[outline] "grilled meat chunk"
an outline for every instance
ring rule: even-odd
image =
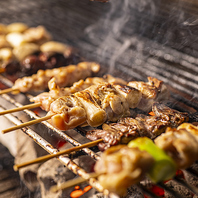
[[[141,151],[137,148],[129,148],[128,146],[118,145],[119,146],[115,146],[108,149],[101,155],[101,160],[97,161],[95,167],[95,171],[99,173],[105,173],[98,177],[98,179],[103,188],[115,193],[119,195],[122,195],[126,193],[126,188],[136,183],[141,180],[145,173],[150,169],[154,162],[154,160],[150,154],[149,154],[145,151]]]
[[[89,125],[94,127],[98,126],[102,124],[106,121],[117,121],[119,118],[128,116],[130,114],[129,107],[130,104],[128,103],[127,94],[122,94],[118,92],[114,85],[109,83],[105,83],[103,84],[93,85],[86,89],[80,92],[75,93],[70,96],[61,97],[54,101],[51,105],[49,114],[56,114],[51,119],[52,123],[55,127],[60,128],[57,124],[55,118],[60,112],[56,110],[62,105],[63,113],[67,119],[61,122],[65,122],[65,130],[66,130],[76,127],[69,123],[70,117],[67,113],[70,106],[66,106],[68,104],[62,101],[67,101],[69,97],[76,97],[83,107],[86,113],[86,123]],[[132,89],[128,92],[133,98],[133,92],[135,93],[134,96],[137,97],[137,96],[141,98],[141,94],[137,94],[138,90]],[[85,124],[85,123],[79,122],[78,126],[79,125]],[[133,102],[133,106],[138,106],[138,103],[135,105]],[[139,103],[139,98],[135,100]],[[73,116],[79,116],[74,114]],[[75,105],[72,105],[72,109],[73,107]]]
[[[127,144],[131,140],[135,138],[140,136],[144,137],[145,136],[153,139],[164,132],[167,127],[175,127],[179,126],[182,122],[188,121],[188,114],[177,111],[168,107],[161,103],[156,102],[153,105],[152,109],[155,116],[148,116],[141,114],[137,115],[136,118],[129,117],[121,118],[117,123],[113,123],[108,125],[103,123],[102,130],[94,130],[87,132],[86,137],[91,140],[103,139],[103,142],[98,144],[99,150],[105,150],[111,146],[118,144],[118,143],[123,144]]]
[[[48,87],[50,91],[42,93],[35,97],[29,100],[32,102],[39,103],[41,103],[41,108],[46,111],[49,111],[51,103],[60,97],[70,95],[79,91],[81,91],[91,86],[91,85],[95,85],[106,82],[108,83],[126,85],[124,84],[128,84],[125,81],[119,78],[116,78],[110,75],[106,75],[102,77],[104,78],[95,77],[91,78],[86,78],[86,80],[82,80],[82,79],[77,82],[74,83],[71,87],[61,88],[57,85],[55,81],[57,79],[53,78],[48,82]],[[133,104],[134,99],[128,98],[129,102]],[[124,92],[123,94],[128,94]],[[136,93],[137,91],[139,95],[139,93],[137,90]]]
[[[198,159],[198,142],[194,135],[193,135],[185,129],[183,128],[176,129],[174,128],[167,128],[166,132],[155,139],[155,144],[162,149],[171,157],[174,159],[179,169],[184,169],[190,166],[194,161]]]
[[[160,101],[164,101],[168,99],[169,97],[169,92],[167,88],[164,84],[163,81],[161,81],[156,78],[152,77],[148,77],[148,82],[134,81],[129,82],[127,85],[134,88],[138,89],[142,94],[142,98],[137,108],[138,108],[146,112],[151,110],[151,109],[153,102]]]
[[[15,88],[19,90],[21,92],[36,91],[40,91],[46,89],[48,85],[48,81],[53,77],[57,78],[56,79],[56,84],[61,87],[66,86],[70,86],[75,82],[81,79],[85,79],[86,77],[90,76],[94,73],[96,73],[99,71],[100,67],[97,63],[91,62],[82,62],[77,65],[69,65],[69,66],[46,70],[40,70],[35,74],[29,77],[25,77],[16,80],[14,86],[13,85],[14,90]]]

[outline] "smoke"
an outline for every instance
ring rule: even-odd
[[[109,67],[109,72],[112,72],[114,70],[116,61],[122,58],[123,53],[127,51],[132,45],[136,46],[138,53],[135,55],[140,57],[137,58],[142,58],[142,51],[144,47],[141,42],[140,44],[134,35],[138,32],[144,33],[148,27],[146,20],[151,20],[155,17],[156,11],[156,3],[152,0],[110,0],[110,9],[98,23],[97,23],[86,28],[86,32],[93,43],[97,46],[97,50],[96,54],[104,60],[103,62],[107,63]],[[138,18],[142,13],[146,14],[150,18],[141,21],[140,23]]]
[[[163,51],[166,47],[179,50],[187,54],[189,53],[189,46],[193,46],[198,39],[197,35],[198,31],[198,21],[196,17],[190,14],[185,5],[185,2],[181,0],[171,1],[167,2],[163,0],[110,0],[110,7],[108,11],[104,13],[103,17],[96,23],[86,28],[86,33],[91,41],[96,47],[96,51],[94,52],[100,61],[108,66],[110,73],[114,70],[118,62],[121,62],[129,67],[133,68],[145,63],[150,55],[154,56],[156,55],[150,54],[153,48],[156,51],[155,46],[158,42],[158,49]],[[198,52],[192,49],[191,54]],[[145,53],[146,49],[148,53]]]

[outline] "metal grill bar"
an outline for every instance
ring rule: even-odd
[[[59,152],[59,150],[55,148],[48,142],[31,129],[26,127],[21,129],[21,130],[25,133],[31,138],[39,145],[51,154],[55,154],[55,153]],[[74,162],[68,157],[63,156],[59,156],[58,159],[72,171],[76,174],[77,174],[84,178],[85,179],[89,178],[89,174],[83,169],[81,168]],[[12,115],[13,114],[6,114],[5,117],[13,123],[17,125],[23,124],[22,123],[17,117]],[[98,190],[102,192],[105,191],[104,190],[100,184],[93,178],[92,178],[88,180],[89,183]],[[5,110],[5,108],[3,108],[0,104],[0,110]],[[108,191],[106,191],[104,192],[108,193]]]
[[[48,152],[52,154],[52,153],[56,153],[59,151],[55,148],[49,143],[35,132],[31,129],[26,127],[21,129],[24,132],[38,144]],[[81,168],[68,157],[64,156],[61,156],[57,158],[71,170],[76,174],[77,174],[86,179],[87,179],[89,175],[85,170]],[[82,144],[67,135],[61,131],[56,129],[50,124],[45,121],[41,123],[45,124],[48,128],[49,128],[56,132],[60,137],[69,142],[75,146],[78,146]],[[108,195],[110,193],[105,189],[103,189],[101,185],[98,183],[96,179],[92,178],[87,181],[95,188],[99,191],[104,193],[104,194]],[[2,97],[7,101],[13,104],[17,107],[19,107],[24,106],[15,100],[11,98],[8,94],[4,94],[0,97]],[[157,185],[161,187],[163,187],[162,188],[176,197],[180,197],[182,196],[175,191],[171,189],[164,184],[161,183]],[[196,194],[198,194],[198,189],[192,186],[185,182],[181,182],[180,180],[176,178],[175,180]],[[11,114],[6,114],[5,117],[15,124],[18,125],[22,123],[19,119]],[[141,188],[141,191],[151,197],[159,197],[156,195],[148,189],[140,184],[137,185]],[[90,155],[93,159],[98,160],[99,158],[100,157],[96,153],[89,149],[85,148],[86,149],[82,149],[86,154]],[[31,117],[36,119],[39,118],[33,111],[29,110],[25,110],[23,111]],[[0,79],[4,84],[12,86],[12,82],[10,81],[6,78],[0,75]],[[83,129],[77,128],[76,131],[81,131],[81,133],[87,132]],[[0,110],[5,110],[5,108],[0,105]],[[28,98],[29,98],[33,97],[29,94],[26,94]]]

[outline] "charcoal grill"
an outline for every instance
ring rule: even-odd
[[[197,56],[198,40],[197,36],[198,30],[198,4],[194,0],[189,1],[181,0],[174,1],[156,0],[145,1],[145,0],[131,2],[127,0],[121,1],[113,0],[109,3],[90,2],[89,0],[78,1],[78,0],[39,1],[39,2],[23,0],[19,3],[15,0],[10,0],[0,3],[0,14],[1,22],[6,24],[18,21],[23,22],[31,26],[44,25],[53,35],[55,40],[67,43],[75,47],[80,51],[82,56],[89,60],[97,61],[102,64],[102,69],[99,75],[107,73],[129,80],[139,80],[146,81],[147,76],[151,76],[156,77],[165,82],[171,92],[170,106],[181,111],[185,111],[196,114],[198,107],[198,61]],[[55,153],[59,151],[43,138],[30,128],[24,128],[21,130],[25,133],[49,153]],[[58,159],[72,171],[84,178],[88,178],[88,173],[77,165],[69,157],[61,156]],[[73,146],[78,146],[82,144],[65,133],[56,129],[44,120],[42,123],[55,132],[60,138],[70,142]],[[3,94],[3,98],[17,107],[25,105],[13,99],[11,95]],[[82,151],[86,155],[90,155],[93,159],[98,160],[100,156],[93,150],[86,148]],[[198,194],[198,189],[191,186],[186,182],[180,181],[177,177],[173,179],[182,184],[195,194]],[[95,179],[90,179],[89,183],[99,191],[108,194],[99,184]],[[18,126],[21,122],[18,117],[8,113],[5,117]],[[170,192],[176,197],[182,196],[164,184],[157,185]],[[0,81],[9,88],[13,83],[1,74]],[[141,184],[139,186],[144,193],[152,197],[158,197]],[[32,118],[39,118],[32,110],[23,110]],[[76,130],[83,134],[84,129],[78,128]],[[1,105],[0,110],[5,110],[6,106]],[[30,98],[32,96],[26,93],[26,97]],[[198,173],[194,172],[193,174],[198,176]],[[192,173],[190,168],[188,172]]]

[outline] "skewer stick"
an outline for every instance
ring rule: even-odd
[[[55,193],[56,192],[60,190],[61,190],[77,185],[86,181],[90,179],[91,178],[96,178],[101,175],[106,173],[90,173],[88,178],[87,179],[83,179],[85,178],[80,177],[73,179],[61,184],[62,185],[56,185],[51,187],[50,190],[50,191]]]
[[[27,109],[31,109],[41,106],[41,103],[33,103],[35,104],[24,105],[24,106],[12,109],[10,109],[0,112],[0,115],[5,115],[6,114],[15,112],[20,111]]]
[[[13,127],[7,128],[9,129],[2,130],[3,135],[4,134],[9,132],[12,131],[23,128],[24,127],[25,127],[35,124],[39,123],[43,121],[49,120],[54,114],[50,115],[49,115],[38,119],[27,122]]]
[[[40,157],[30,161],[26,162],[16,165],[13,166],[14,170],[17,171],[21,168],[24,167],[34,164],[39,163],[46,161],[55,157],[57,157],[61,155],[68,154],[75,151],[81,150],[82,148],[86,148],[94,146],[103,141],[103,139],[99,139],[99,140],[94,141],[78,146],[62,151],[58,152],[55,154],[51,154]]]
[[[14,92],[12,91],[16,92],[19,92],[19,89],[15,88],[16,89],[12,88],[7,88],[9,89],[0,90],[0,95],[7,93]]]

